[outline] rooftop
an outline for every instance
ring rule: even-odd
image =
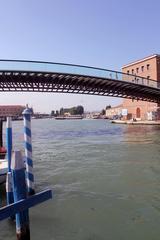
[[[143,62],[150,59],[157,57],[160,57],[160,54],[153,54],[151,55],[146,57],[142,59],[138,60],[135,61],[130,63],[123,66],[122,65],[122,69],[133,65],[138,63]]]

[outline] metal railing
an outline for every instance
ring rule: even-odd
[[[116,71],[99,68],[86,66],[70,64],[59,63],[45,62],[38,61],[16,60],[0,60],[0,72],[4,71],[11,72],[9,71],[18,72],[31,72],[60,73],[65,74],[80,75],[93,77],[104,78],[115,80],[119,80],[141,85],[143,85],[155,88],[160,88],[160,84],[155,80],[150,79],[139,76],[129,74]]]

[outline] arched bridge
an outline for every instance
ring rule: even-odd
[[[84,66],[68,64],[45,62],[34,61],[14,60],[0,60],[0,92],[4,91],[17,92],[21,91],[30,92],[47,92],[70,93],[84,94],[119,97],[126,98],[135,99],[160,103],[160,85],[158,81],[152,80],[145,78],[120,72],[104,69]]]

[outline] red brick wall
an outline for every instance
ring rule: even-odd
[[[21,115],[22,111],[26,108],[24,106],[16,105],[0,105],[0,116],[17,116]]]
[[[160,81],[160,56],[158,56],[157,59],[157,79],[159,83]]]
[[[152,57],[150,57],[133,63],[122,67],[122,72],[123,72],[140,76],[147,78],[149,75],[149,79],[153,79],[155,80],[159,79],[160,81],[160,57],[155,55]],[[127,119],[136,118],[136,114],[137,108],[140,108],[140,118],[143,120],[147,119],[147,112],[153,111],[157,110],[157,104],[143,101],[139,101],[135,100],[133,101],[129,99],[125,99],[123,102],[123,108],[127,108],[128,110],[128,114]]]

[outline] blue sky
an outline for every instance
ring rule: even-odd
[[[122,65],[155,53],[160,53],[160,37],[159,26],[160,20],[159,16],[160,2],[157,0],[148,1],[140,0],[93,0],[12,0],[1,0],[0,25],[0,59],[19,59],[38,60],[79,64],[99,67],[116,70],[121,70]],[[67,107],[80,104],[84,105],[86,110],[100,110],[109,104],[114,105],[119,104],[122,100],[116,98],[92,96],[63,94],[1,93],[0,104],[24,104],[28,103],[33,106],[36,111],[49,112],[53,109],[55,110],[61,107]]]

